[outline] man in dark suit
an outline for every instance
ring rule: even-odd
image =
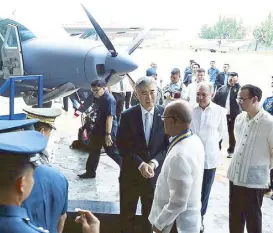
[[[219,89],[220,87],[228,84],[228,80],[229,74],[230,65],[228,64],[224,64],[223,68],[223,72],[221,72],[217,75],[216,80],[214,85],[214,89],[215,88]]]
[[[156,181],[161,169],[166,153],[167,147],[169,143],[168,137],[165,135],[163,122],[161,118],[164,108],[155,104],[157,92],[157,86],[155,80],[148,77],[143,77],[136,82],[136,91],[140,104],[133,107],[125,111],[121,115],[120,124],[118,130],[116,142],[120,153],[123,159],[120,176],[120,204],[121,228],[123,233],[133,232],[133,222],[135,215],[139,196],[142,204],[142,232],[151,233],[152,231],[148,218],[152,205]]]
[[[229,75],[228,84],[223,86],[217,90],[217,91],[213,99],[213,102],[221,106],[222,107],[226,108],[227,112],[227,122],[229,137],[229,147],[227,150],[228,154],[228,158],[231,158],[233,153],[234,153],[235,144],[236,144],[234,133],[234,125],[236,117],[241,113],[241,109],[237,101],[237,96],[240,89],[240,85],[238,82],[238,73],[232,71]],[[221,141],[219,145],[221,150]]]

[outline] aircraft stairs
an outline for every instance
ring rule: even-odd
[[[0,87],[0,97],[4,91],[9,88],[10,88],[9,105],[9,115],[4,115],[0,116],[0,120],[7,120],[7,119],[11,120],[15,120],[26,119],[26,116],[28,116],[24,113],[19,113],[15,114],[14,111],[14,103],[15,95],[16,81],[29,80],[38,80],[38,106],[41,107],[42,107],[43,101],[43,76],[41,75],[35,75],[31,76],[13,76],[6,80],[4,84]]]

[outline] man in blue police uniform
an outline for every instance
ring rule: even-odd
[[[54,122],[57,117],[61,115],[61,110],[56,108],[24,108],[26,109],[22,109],[27,113],[27,119],[38,119],[40,120],[36,123],[34,125],[35,130],[38,131],[43,134],[49,139],[52,129],[56,130],[56,127],[54,126]],[[49,157],[48,153],[45,149],[41,154],[40,156],[43,161],[43,163],[49,163]]]
[[[45,149],[47,142],[46,138],[41,133],[33,131],[22,131],[18,132],[0,133],[0,213],[0,233],[26,233],[47,232],[36,227],[31,223],[29,218],[25,209],[20,207],[22,203],[30,194],[34,184],[33,174],[35,166],[39,164],[39,153]]]
[[[28,197],[32,190],[34,183],[33,174],[37,166],[41,164],[39,153],[44,150],[47,144],[47,139],[41,133],[34,131],[20,131],[37,120],[22,120],[22,122],[13,120],[15,121],[0,121],[0,131],[7,130],[20,130],[19,132],[14,132],[0,133],[0,216],[0,233],[48,233],[49,231],[45,230],[41,227],[37,227],[33,225],[25,209],[20,207],[23,201]],[[99,221],[91,212],[84,210],[78,210],[79,215],[76,219],[76,222],[82,224],[82,233],[99,233]],[[6,122],[7,128],[3,127]]]
[[[32,223],[47,230],[51,233],[61,233],[63,230],[67,214],[66,216],[68,201],[68,181],[60,171],[50,166],[46,150],[43,150],[40,154],[42,161],[44,165],[40,166],[35,170],[34,175],[35,183],[32,191],[29,197],[24,201],[22,205],[27,211]],[[34,124],[34,128],[45,136],[48,141],[52,130],[56,128],[54,124],[55,119],[61,114],[61,110],[54,108],[27,108],[23,110],[28,113],[27,118],[30,119],[38,119],[39,121]]]
[[[81,178],[96,178],[96,172],[100,157],[100,152],[102,147],[104,147],[106,154],[110,157],[120,166],[121,164],[121,158],[116,147],[115,142],[116,134],[117,130],[116,107],[116,102],[114,98],[106,89],[106,82],[102,79],[97,79],[91,82],[91,90],[94,96],[94,102],[92,106],[92,109],[89,115],[90,119],[88,130],[89,140],[88,146],[89,150],[89,156],[86,165],[86,172],[78,176]],[[84,111],[80,107],[78,110],[79,112]]]

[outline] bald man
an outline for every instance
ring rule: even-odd
[[[149,220],[153,226],[153,231],[157,233],[163,232],[168,233],[171,231],[174,221],[176,221],[177,233],[195,233],[200,231],[200,227],[201,217],[200,213],[201,203],[201,190],[203,177],[204,157],[205,156],[203,144],[199,138],[191,132],[190,127],[192,116],[192,109],[188,102],[181,100],[177,100],[170,103],[166,106],[162,119],[164,120],[165,133],[172,137],[171,143],[164,162],[162,168],[161,172],[158,178],[152,207]]]

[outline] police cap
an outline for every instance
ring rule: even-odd
[[[27,118],[30,119],[39,119],[39,121],[44,123],[48,124],[51,128],[56,129],[54,124],[56,117],[60,116],[62,112],[61,111],[60,109],[54,108],[24,108],[26,109],[22,109],[28,114]]]
[[[155,69],[153,68],[148,68],[146,71],[146,76],[149,77],[155,75],[157,75],[157,73]]]
[[[0,133],[6,132],[9,131],[14,131],[19,129],[23,129],[27,130],[31,129],[32,126],[40,120],[36,119],[26,119],[24,120],[0,120]]]
[[[40,156],[37,154],[41,152],[46,148],[47,142],[47,141],[46,137],[42,134],[36,131],[32,130],[28,131],[21,131],[4,133],[0,134],[0,155],[3,156],[7,156],[12,155],[12,157],[16,156],[17,155],[21,157],[25,157],[26,162],[32,163],[32,164],[36,166],[40,164]],[[6,158],[7,161],[10,158]]]

